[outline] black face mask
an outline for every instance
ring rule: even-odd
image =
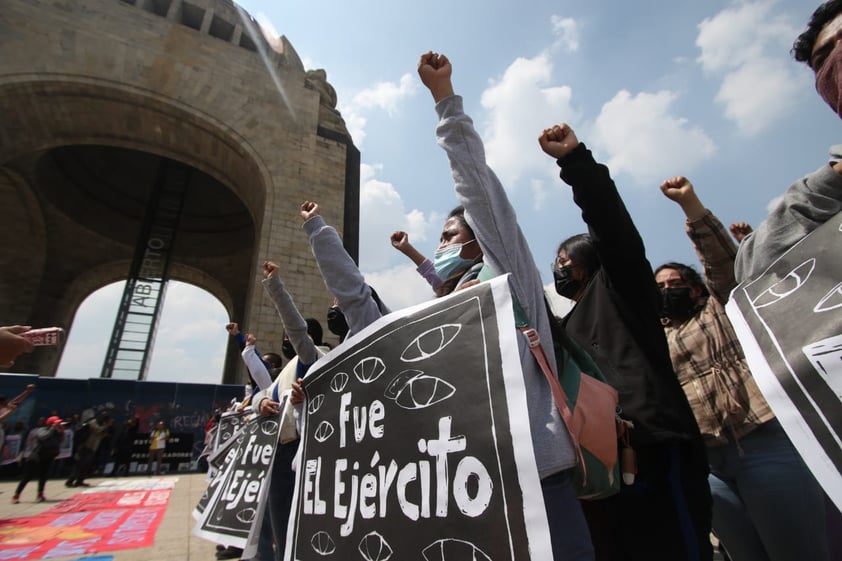
[[[571,299],[578,293],[582,286],[581,282],[573,278],[573,268],[570,264],[553,270],[553,274],[555,283],[555,289],[558,294],[569,299]]]
[[[337,306],[331,306],[327,313],[327,321],[328,329],[340,339],[340,341],[344,340],[349,330],[344,314]]]
[[[284,339],[282,343],[282,353],[287,360],[290,360],[296,356],[296,351],[291,343],[288,339]]]
[[[675,320],[683,320],[690,317],[695,307],[694,301],[691,295],[691,291],[689,287],[674,287],[661,289],[662,301],[661,316]]]

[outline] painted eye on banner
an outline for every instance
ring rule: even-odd
[[[425,561],[453,561],[467,559],[474,561],[491,561],[490,557],[472,543],[463,540],[446,538],[435,541],[425,548],[422,552]]]
[[[316,553],[322,556],[327,556],[333,554],[336,548],[334,541],[328,533],[324,531],[319,531],[313,535],[310,541],[312,547]]]
[[[800,265],[791,271],[784,277],[755,298],[752,303],[756,309],[762,308],[774,304],[787,297],[805,284],[814,270],[816,262],[815,258],[811,258]]]
[[[406,383],[411,379],[423,373],[422,371],[412,369],[403,371],[396,376],[392,380],[388,385],[384,393],[385,397],[392,400],[396,399],[397,395]]]
[[[461,330],[461,324],[444,324],[444,325],[431,329],[421,334],[417,337],[406,347],[401,356],[401,360],[405,362],[414,362],[430,358],[442,350],[455,339]]]
[[[314,434],[314,438],[320,443],[324,442],[330,438],[334,432],[333,426],[327,421],[322,421],[316,429]]]
[[[338,372],[332,379],[330,383],[330,389],[336,393],[340,393],[343,391],[349,380],[349,375],[343,372]]]
[[[241,522],[246,523],[250,523],[255,519],[256,513],[256,509],[250,507],[242,510],[236,514],[236,518]]]
[[[398,405],[403,408],[412,410],[421,409],[434,405],[452,396],[455,392],[455,388],[447,382],[441,379],[423,374],[419,374],[406,382],[397,393],[395,400]]]
[[[369,357],[360,361],[354,368],[354,374],[360,382],[367,384],[376,380],[384,373],[386,369],[385,365],[381,359],[377,357]]]
[[[821,299],[814,308],[814,312],[819,313],[833,310],[838,308],[842,308],[842,283],[839,283],[824,296]]]
[[[318,394],[311,399],[308,404],[308,413],[312,414],[318,411],[324,402],[325,398],[324,394]]]
[[[262,433],[267,436],[277,434],[279,429],[279,425],[278,421],[273,418],[267,418],[269,419],[264,419],[260,425]]]
[[[386,541],[379,533],[373,531],[364,536],[360,542],[358,548],[363,558],[367,561],[386,561],[391,557],[393,550]]]

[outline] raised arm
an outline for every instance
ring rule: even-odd
[[[736,285],[734,270],[734,260],[738,249],[721,223],[700,201],[691,182],[686,177],[678,176],[665,180],[660,187],[662,193],[669,199],[679,204],[686,216],[685,230],[691,241],[702,266],[707,287],[711,294],[723,305],[727,302],[730,292]]]
[[[349,335],[360,331],[389,311],[380,309],[374,300],[370,289],[356,264],[344,248],[336,230],[326,224],[320,214],[319,206],[315,202],[305,201],[300,208],[300,215],[303,221],[303,228],[307,234],[314,255],[327,288],[335,297],[346,318],[349,328]]]
[[[657,306],[660,300],[651,267],[646,257],[643,242],[621,198],[606,166],[596,162],[587,147],[577,139],[569,124],[559,124],[544,130],[539,138],[539,143],[543,151],[554,158],[561,169],[560,176],[572,189],[575,203],[579,206],[600,259],[602,268],[614,289],[632,301],[639,302],[648,293],[652,306]]]
[[[270,261],[264,261],[263,266],[264,279],[262,283],[264,289],[271,299],[283,323],[285,332],[297,354],[301,363],[308,366],[314,363],[320,356],[315,344],[308,334],[306,321],[300,313],[280,278],[278,265]]]
[[[483,144],[470,117],[463,112],[462,97],[454,95],[451,81],[452,67],[446,56],[428,52],[421,56],[418,67],[419,76],[433,96],[439,120],[436,132],[438,143],[445,151],[449,159],[457,197],[465,209],[465,218],[472,229],[482,250],[484,263],[496,274],[513,273],[510,280],[512,291],[531,322],[545,340],[549,340],[549,326],[543,299],[543,288],[538,270],[525,238],[518,224],[516,214],[498,178],[487,164]],[[550,353],[551,367],[556,368],[554,357]]]
[[[256,338],[250,333],[246,335],[246,345],[241,353],[242,358],[248,369],[252,379],[257,385],[259,390],[265,390],[271,385],[272,381],[271,377],[265,365],[260,356],[256,351],[255,347],[256,343]]]
[[[393,247],[411,259],[417,267],[417,271],[430,285],[435,290],[442,285],[442,280],[436,272],[432,262],[417,250],[409,241],[408,234],[402,231],[395,231],[390,237],[390,241]]]

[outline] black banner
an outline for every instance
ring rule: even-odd
[[[550,557],[543,506],[540,500],[525,504],[523,487],[541,497],[530,440],[514,324],[507,282],[504,278],[383,318],[332,352],[313,367],[303,383],[308,397],[300,451],[297,488],[286,554],[287,560],[360,559],[371,561],[422,559],[429,561],[448,559],[544,559]],[[535,522],[530,531],[525,520]]]

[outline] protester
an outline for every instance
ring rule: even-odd
[[[285,392],[292,389],[294,384],[304,376],[311,365],[329,350],[322,342],[323,331],[319,322],[313,318],[303,319],[280,277],[278,264],[267,260],[263,265],[263,287],[272,300],[284,326],[285,340],[289,342],[293,356],[290,361],[277,376],[271,386],[254,396],[254,406],[263,416],[276,416],[280,414],[280,401]],[[274,558],[280,561],[284,556],[287,525],[293,498],[296,476],[292,466],[293,460],[297,452],[300,436],[297,429],[295,416],[291,407],[282,421],[268,488],[269,510],[263,524],[269,519],[275,544]],[[261,561],[272,558],[266,554],[265,549],[259,546],[255,560]],[[301,397],[293,396],[293,403],[300,403]]]
[[[133,447],[139,431],[139,418],[133,415],[126,423],[121,430],[119,435],[116,440],[116,444],[113,451],[114,468],[111,475],[116,476],[123,474],[128,474],[130,466]]]
[[[713,498],[713,529],[734,561],[765,561],[830,560],[825,533],[824,497],[821,489],[778,422],[751,375],[742,349],[724,308],[736,283],[733,264],[737,249],[721,223],[700,201],[691,182],[684,177],[674,177],[663,182],[660,187],[666,197],[679,204],[686,216],[685,229],[703,266],[706,283],[687,265],[672,262],[658,267],[654,276],[663,296],[662,315],[673,365],[695,415],[707,447],[711,471],[709,479]]]
[[[338,338],[340,343],[343,342],[347,335],[349,330],[347,322],[343,312],[339,307],[335,298],[331,306],[330,306],[326,315],[328,330]]]
[[[474,261],[481,257],[491,274],[510,274],[509,281],[513,296],[542,341],[551,342],[552,336],[540,275],[506,192],[486,162],[483,144],[470,119],[463,111],[461,96],[455,95],[451,79],[452,66],[444,55],[427,52],[420,57],[418,68],[419,76],[432,95],[439,120],[436,131],[437,141],[448,156],[457,197],[464,208],[464,214],[455,214],[445,222],[434,262],[436,271],[448,290],[451,276],[448,271],[450,261],[458,262],[469,271],[475,268]],[[526,338],[517,332],[518,352],[523,373],[534,453],[542,488],[554,559],[593,559],[593,550],[587,528],[570,477],[570,469],[577,462],[570,435],[561,419],[541,369],[531,352]],[[550,353],[547,358],[553,371],[558,372],[554,354]],[[478,281],[461,279],[456,283],[463,286]]]
[[[83,480],[89,475],[95,456],[96,452],[101,442],[106,436],[108,431],[114,422],[108,413],[103,413],[86,422],[83,426],[86,435],[82,442],[79,442],[77,460],[72,473],[65,484],[68,487],[87,487],[90,485]]]
[[[150,433],[150,442],[147,469],[147,473],[151,473],[151,467],[153,462],[155,462],[155,475],[160,475],[163,462],[163,457],[167,443],[170,438],[170,432],[167,428],[163,420],[159,420],[156,425],[155,429]]]
[[[744,222],[737,222],[733,223],[729,226],[729,230],[734,238],[738,244],[741,243],[744,238],[754,230],[748,223]]]
[[[426,280],[435,291],[442,286],[442,280],[439,276],[432,261],[425,257],[409,242],[409,238],[407,233],[402,231],[394,231],[390,238],[391,243],[393,247],[411,259],[417,267],[416,271]]]
[[[829,163],[792,184],[759,227],[742,240],[735,262],[735,272],[738,283],[756,278],[782,255],[814,230],[842,211],[842,145],[831,146]],[[806,63],[814,72],[816,90],[821,98],[842,118],[842,0],[831,0],[819,6],[812,15],[807,28],[795,41],[792,50],[795,60]],[[837,248],[824,248],[829,258],[837,258]]]
[[[250,349],[259,358],[263,361],[264,368],[253,371],[249,368],[249,378],[251,386],[251,390],[244,398],[244,404],[256,392],[269,386],[272,382],[272,378],[269,371],[273,368],[281,368],[281,357],[276,353],[267,353],[262,356],[253,344]],[[241,352],[248,346],[247,336],[240,331],[239,326],[236,322],[231,322],[226,325],[226,329],[231,336],[235,337],[239,345]]]
[[[691,409],[674,373],[660,317],[661,298],[639,234],[625,207],[606,166],[599,164],[566,123],[545,129],[538,139],[543,151],[554,158],[561,169],[561,178],[572,187],[574,202],[581,208],[589,233],[570,237],[559,245],[553,271],[557,293],[577,302],[562,323],[570,336],[591,355],[610,384],[619,391],[621,417],[632,422],[631,443],[637,458],[637,473],[632,485],[623,484],[618,496],[582,503],[599,560],[636,559],[673,561],[683,559],[711,560],[711,496],[708,484],[708,467],[704,445]]]
[[[42,502],[46,500],[44,494],[45,486],[51,464],[58,454],[63,437],[65,422],[57,416],[51,416],[46,421],[46,425],[37,429],[35,443],[23,466],[22,477],[11,500],[12,504],[18,504],[20,500],[20,495],[30,480],[37,477],[38,481],[37,502]]]

